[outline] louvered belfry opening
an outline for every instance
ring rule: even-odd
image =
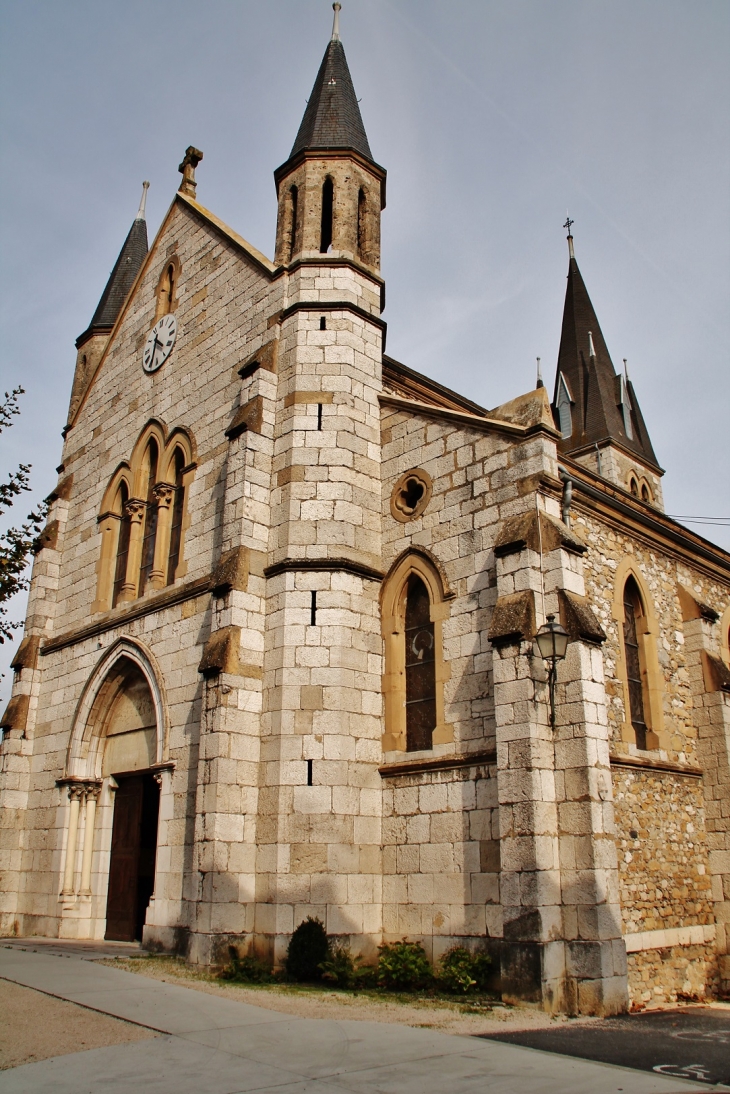
[[[643,606],[637,585],[633,578],[628,578],[624,588],[624,643],[631,722],[636,736],[636,746],[643,751],[647,746],[647,727],[645,719],[644,676],[642,669],[642,653],[640,644],[639,621],[644,615]]]
[[[413,575],[408,579],[405,621],[406,724],[407,752],[432,749],[433,732],[436,726],[436,691],[434,626],[430,616],[430,600],[427,588],[420,577]]]

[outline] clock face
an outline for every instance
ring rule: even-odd
[[[177,324],[174,314],[167,314],[160,319],[150,332],[143,351],[143,367],[146,373],[153,373],[160,368],[170,354],[174,346],[177,332]]]

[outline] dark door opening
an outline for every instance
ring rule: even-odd
[[[106,940],[141,941],[147,908],[154,890],[154,884],[159,804],[159,788],[153,776],[147,774],[138,776],[118,777],[118,788],[115,795],[107,907]]]

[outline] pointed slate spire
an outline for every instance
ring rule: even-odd
[[[631,452],[640,460],[660,471],[632,384],[623,376],[617,376],[594,309],[575,258],[572,235],[568,234],[569,267],[554,397],[554,411],[563,435],[562,450],[567,453],[574,453],[603,444],[613,442]]]
[[[110,332],[118,316],[123,304],[148,252],[148,241],[145,215],[146,197],[149,182],[145,181],[138,212],[128,234],[102,294],[89,326],[76,341],[77,347],[94,335]]]
[[[357,99],[342,44],[339,37],[339,2],[332,5],[335,11],[332,37],[327,47],[308,102],[290,157],[302,151],[323,150],[346,148],[355,150],[369,160],[373,158],[365,131]]]

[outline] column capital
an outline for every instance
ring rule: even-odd
[[[147,507],[147,503],[141,499],[132,498],[125,504],[125,513],[130,519],[131,523],[141,523],[144,517]]]
[[[153,496],[157,502],[159,507],[168,508],[173,503],[176,489],[174,485],[164,482],[158,482],[153,488],[152,492]]]

